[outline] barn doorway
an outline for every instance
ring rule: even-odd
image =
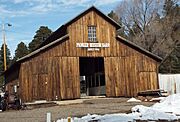
[[[105,81],[104,63],[104,58],[102,57],[81,57],[79,58],[80,70],[80,85],[81,97],[86,96],[97,96],[104,95],[106,94]]]

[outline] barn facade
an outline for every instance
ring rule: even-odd
[[[58,29],[48,38],[44,41],[38,49],[31,53],[20,59],[5,72],[6,81],[6,85],[9,91],[10,92],[14,92],[14,88],[18,87],[16,91],[23,102],[29,102],[37,100],[62,100],[79,98],[84,95],[105,95],[108,97],[118,97],[123,96],[127,97],[136,96],[138,91],[157,89],[158,87],[158,79],[157,75],[158,69],[158,62],[160,62],[161,58],[145,50],[131,42],[117,35],[116,32],[120,27],[117,23],[93,6],[63,25]]]

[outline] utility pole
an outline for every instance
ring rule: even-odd
[[[7,26],[12,26],[12,25],[8,23],[2,23],[2,31],[3,45],[3,50],[4,64],[4,71],[8,70],[7,69],[7,65],[6,54],[6,43],[5,30],[5,25],[7,24]],[[5,83],[5,77],[4,75],[4,79],[3,86]],[[6,90],[6,85],[5,88]]]
[[[2,26],[2,30],[3,44],[3,49],[4,63],[4,71],[8,70],[7,69],[6,56],[6,46],[5,33],[5,24],[3,22]]]
[[[4,71],[8,70],[7,69],[7,65],[6,56],[6,43],[5,30],[5,24],[7,24],[7,26],[13,26],[11,24],[7,23],[2,23],[2,30],[3,44],[3,50],[4,64]]]

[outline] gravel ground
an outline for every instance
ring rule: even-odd
[[[16,111],[12,110],[3,112],[0,113],[0,122],[45,122],[46,120],[46,114],[47,112],[51,112],[53,121],[58,119],[59,118],[66,118],[69,116],[74,117],[72,116],[80,117],[84,115],[91,114],[99,114],[118,113],[129,113],[132,107],[136,105],[140,104],[144,105],[149,106],[153,104],[152,102],[130,103],[127,103],[128,98],[100,98],[98,99],[94,99],[86,100],[81,104],[64,105],[58,106],[49,107],[32,109],[30,110],[22,110]]]

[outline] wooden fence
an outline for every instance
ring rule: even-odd
[[[169,94],[180,93],[180,74],[158,74],[159,80],[159,85],[160,89],[162,89],[168,92]]]

